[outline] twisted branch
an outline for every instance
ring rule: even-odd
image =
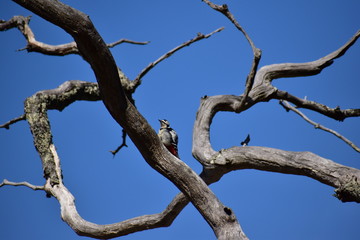
[[[291,174],[304,175],[315,179],[325,184],[336,187],[336,197],[342,201],[351,201],[360,202],[360,170],[347,167],[333,162],[311,153],[302,152],[288,152],[276,149],[260,147],[234,147],[217,152],[212,148],[210,140],[210,126],[215,115],[221,111],[228,111],[239,113],[260,102],[268,101],[271,99],[281,99],[288,100],[301,107],[310,109],[336,119],[342,119],[353,116],[359,116],[359,109],[351,109],[341,110],[337,108],[333,109],[323,105],[309,101],[296,98],[287,93],[277,89],[271,85],[273,79],[284,77],[290,77],[314,75],[320,73],[322,69],[330,65],[334,59],[342,56],[359,37],[359,32],[357,32],[352,39],[339,49],[332,53],[320,59],[313,62],[296,64],[289,63],[269,65],[260,68],[255,77],[254,87],[250,93],[250,97],[243,106],[242,103],[244,96],[222,95],[202,98],[200,106],[196,116],[193,132],[193,145],[192,152],[194,157],[209,171],[221,171],[228,172],[233,170],[246,169],[254,169]]]

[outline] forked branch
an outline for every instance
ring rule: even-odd
[[[29,17],[19,16],[13,16],[10,20],[6,21],[4,20],[0,20],[0,31],[4,31],[15,27],[19,29],[27,41],[27,46],[21,50],[26,50],[29,52],[37,52],[49,55],[59,56],[63,56],[71,54],[80,54],[77,47],[76,42],[72,42],[64,44],[58,45],[50,45],[36,40],[35,35],[31,29],[29,25],[30,19],[30,15]],[[114,47],[122,43],[127,43],[140,45],[144,45],[149,42],[139,42],[126,39],[121,39],[117,41],[106,45],[110,48]]]
[[[122,133],[122,144],[118,146],[115,150],[111,150],[109,151],[113,154],[114,158],[116,154],[124,147],[128,147],[126,143],[126,140],[127,136],[126,132],[123,128]]]
[[[227,5],[226,4],[222,5],[217,5],[208,0],[202,0],[206,3],[212,8],[215,10],[220,12],[228,18],[235,26],[239,31],[241,31],[250,45],[252,49],[253,53],[253,59],[251,68],[249,73],[246,79],[245,89],[243,95],[244,96],[241,101],[239,106],[240,108],[244,105],[253,86],[254,80],[258,67],[261,57],[261,50],[257,48],[252,40],[245,30],[238,22],[231,12],[229,10]]]

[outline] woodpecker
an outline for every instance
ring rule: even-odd
[[[160,124],[160,128],[158,134],[159,137],[161,141],[164,145],[172,154],[178,158],[179,158],[177,144],[178,146],[178,136],[176,132],[170,127],[170,123],[166,120],[165,119],[161,120],[159,119]]]

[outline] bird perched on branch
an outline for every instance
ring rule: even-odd
[[[241,143],[242,146],[247,146],[249,144],[250,140],[250,135],[248,134],[245,140],[242,142]]]
[[[162,120],[159,119],[160,125],[160,129],[158,133],[158,135],[161,141],[164,145],[172,154],[178,158],[179,158],[178,151],[178,146],[177,148],[178,142],[178,136],[176,132],[170,126],[170,122],[164,119]]]

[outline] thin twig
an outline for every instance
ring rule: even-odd
[[[250,37],[244,29],[238,22],[229,10],[227,5],[226,4],[222,5],[217,5],[207,0],[202,0],[208,5],[215,10],[220,12],[228,18],[235,26],[239,31],[241,31],[250,45],[252,49],[254,57],[253,59],[251,68],[246,80],[245,89],[243,94],[243,98],[241,100],[239,106],[240,110],[245,103],[252,88],[259,63],[261,58],[261,54],[262,54],[261,50],[257,48],[256,47],[254,43]]]
[[[26,119],[26,115],[24,114],[20,116],[9,121],[2,125],[0,125],[0,129],[1,128],[9,129],[11,127],[9,126],[19,121],[25,120]]]
[[[45,187],[44,186],[40,186],[34,185],[24,181],[25,182],[13,182],[9,181],[6,179],[4,179],[3,182],[0,183],[0,187],[7,185],[16,186],[25,186],[34,190],[45,190]]]
[[[110,151],[113,155],[114,158],[117,153],[118,152],[124,147],[128,147],[126,143],[126,139],[127,135],[126,131],[123,128],[122,133],[122,141],[123,141],[121,145],[119,146],[114,150],[110,150]]]
[[[109,44],[107,44],[108,48],[111,48],[118,45],[122,43],[127,43],[141,45],[145,45],[149,43],[150,43],[150,41],[142,42],[134,41],[126,39],[121,39],[117,41]]]
[[[342,140],[354,149],[355,151],[360,152],[360,148],[359,148],[352,142],[348,139],[343,136],[337,132],[311,120],[307,116],[297,109],[289,104],[287,101],[282,100],[278,103],[280,103],[280,105],[284,107],[286,111],[289,111],[290,110],[296,113],[300,116],[306,121],[311,124],[317,129],[320,129],[330,133],[334,135]]]
[[[172,55],[177,51],[185,47],[190,45],[195,42],[203,39],[208,38],[215,33],[222,31],[224,28],[225,27],[221,27],[210,33],[206,35],[204,35],[200,33],[198,33],[196,37],[176,47],[163,55],[159,58],[153,62],[152,62],[141,71],[138,75],[133,82],[134,90],[141,84],[141,79],[153,68],[159,63]]]

